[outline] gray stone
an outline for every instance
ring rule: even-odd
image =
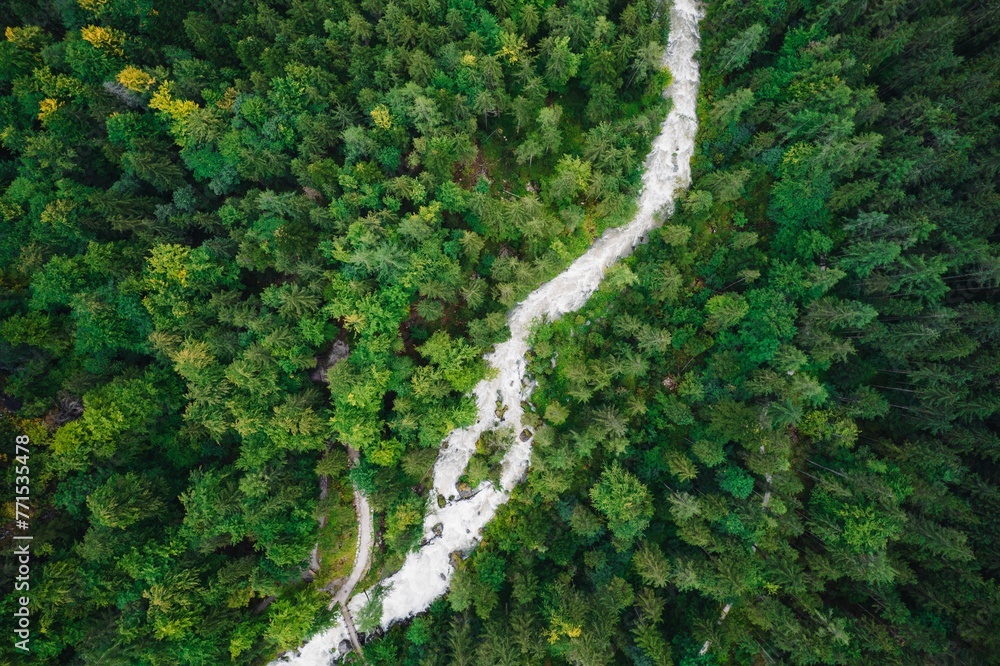
[[[337,339],[332,345],[329,351],[325,356],[321,355],[316,357],[316,368],[310,375],[312,381],[325,383],[328,382],[328,370],[341,361],[347,358],[350,352],[349,346],[343,340]]]

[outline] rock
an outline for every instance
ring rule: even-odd
[[[446,499],[443,495],[439,494],[437,496],[437,504],[439,508],[444,508],[446,505],[447,500]]]
[[[337,339],[332,345],[329,352],[325,356],[321,355],[316,357],[317,367],[310,375],[310,379],[315,382],[327,383],[328,379],[328,373],[329,369],[341,361],[347,358],[350,352],[349,346],[343,340]]]
[[[458,493],[461,499],[467,499],[473,495],[472,488],[468,483],[464,482],[460,482],[457,486]]]
[[[329,583],[323,587],[324,591],[328,592],[331,596],[335,596],[340,590],[343,586],[348,581],[348,577],[345,576],[334,580]]]
[[[320,569],[320,563],[319,544],[317,543],[314,547],[311,552],[309,569],[314,573],[318,573]]]
[[[345,639],[340,642],[338,647],[338,651],[342,654],[348,653],[352,651],[352,646],[349,640]]]
[[[60,400],[58,408],[48,413],[45,418],[46,424],[53,430],[79,418],[83,415],[84,407],[81,399],[73,397],[64,397]]]
[[[443,523],[438,523],[432,527],[432,531],[434,535],[440,537],[443,533]]]
[[[533,433],[528,428],[524,428],[520,434],[520,441],[525,442],[531,438]]]
[[[270,605],[276,598],[275,596],[271,595],[261,601],[251,612],[252,615],[258,615],[268,608]]]

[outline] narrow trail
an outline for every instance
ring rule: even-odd
[[[367,572],[370,565],[374,534],[372,510],[366,496],[355,487],[354,492],[354,503],[358,524],[358,540],[353,568],[348,578],[333,597],[328,608],[330,609],[339,604],[346,607],[346,603],[353,593],[355,587]],[[359,452],[348,446],[348,454],[351,465],[356,465],[359,459]]]
[[[328,609],[332,610],[335,606],[339,606],[349,639],[355,651],[361,655],[361,644],[347,603],[359,581],[367,574],[371,560],[371,554],[374,538],[373,514],[366,496],[355,487],[354,492],[354,503],[358,525],[358,537],[353,568],[348,578],[341,586],[331,600]],[[348,455],[351,465],[356,465],[359,460],[359,451],[348,446]]]
[[[401,570],[379,584],[387,589],[382,604],[381,627],[386,627],[422,611],[447,591],[452,573],[451,553],[470,551],[480,539],[480,530],[489,522],[527,472],[534,435],[522,425],[522,402],[529,397],[534,384],[526,377],[525,355],[532,324],[542,320],[554,320],[583,306],[599,286],[607,268],[633,251],[673,208],[675,191],[690,185],[690,166],[697,124],[696,105],[700,71],[694,58],[700,43],[698,25],[702,12],[696,0],[674,0],[670,13],[670,33],[663,62],[673,74],[673,82],[665,93],[674,102],[648,155],[636,215],[627,226],[610,229],[563,272],[528,295],[507,317],[512,337],[484,357],[498,372],[494,378],[481,381],[473,390],[479,414],[475,425],[453,431],[445,439],[434,468],[433,487],[424,524],[424,546],[408,555]],[[456,485],[475,450],[476,441],[485,432],[501,426],[512,427],[519,434],[504,457],[499,487],[484,481],[469,498],[459,498]],[[349,636],[344,621],[312,638],[301,649],[272,663],[302,666],[326,666],[339,656],[338,645]],[[356,613],[366,604],[367,595],[357,594],[345,605],[350,613]],[[437,505],[436,494],[446,498],[443,508]]]

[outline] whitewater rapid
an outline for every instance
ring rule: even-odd
[[[385,588],[381,626],[386,627],[422,611],[447,591],[452,573],[451,553],[471,551],[481,537],[480,530],[489,522],[528,470],[533,439],[522,425],[522,402],[528,399],[532,386],[526,377],[525,355],[532,324],[544,319],[550,321],[582,307],[599,286],[607,268],[633,251],[673,208],[675,191],[690,185],[690,166],[697,124],[696,112],[699,72],[695,56],[700,44],[698,24],[702,11],[695,0],[674,0],[670,15],[670,32],[663,62],[673,75],[673,82],[664,94],[672,98],[672,106],[648,155],[636,215],[627,226],[610,229],[564,271],[528,295],[507,317],[512,337],[484,357],[497,372],[493,378],[481,381],[473,390],[479,411],[475,425],[450,432],[443,442],[433,473],[433,489],[424,523],[424,545],[408,555],[401,570],[378,584]],[[513,428],[514,442],[504,457],[499,488],[485,480],[468,498],[459,498],[456,486],[475,450],[476,441],[484,432],[503,426]],[[272,663],[302,666],[326,666],[339,656],[339,644],[348,637],[343,620],[332,628],[313,637],[301,649]],[[356,594],[347,606],[355,617],[368,601],[368,592]],[[437,494],[447,499],[443,507],[438,507]]]

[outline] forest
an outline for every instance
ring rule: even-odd
[[[482,355],[507,337],[507,311],[633,214],[646,156],[670,105],[662,59],[670,28],[667,0],[0,0],[0,421],[3,660],[28,664],[265,664],[336,621],[329,594],[351,572],[358,536],[353,489],[371,498],[378,538],[365,588],[394,572],[421,542],[432,469],[444,436],[477,418],[470,391],[490,370]],[[584,309],[534,329],[527,364],[535,386],[524,417],[535,433],[530,470],[471,551],[455,558],[451,590],[425,613],[385,630],[361,617],[365,648],[344,663],[438,665],[1000,664],[1000,193],[1000,7],[995,0],[712,0],[703,7],[694,181],[647,243],[610,271]],[[33,635],[30,655],[14,651],[8,624],[14,610],[14,440],[31,438]],[[504,436],[482,440],[463,480],[470,489],[494,478]]]

